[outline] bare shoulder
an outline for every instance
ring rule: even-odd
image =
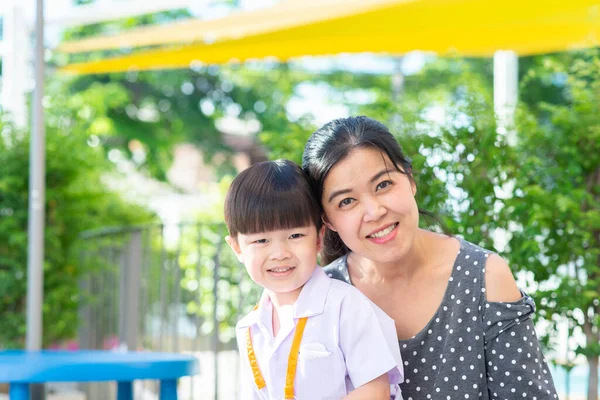
[[[488,257],[485,270],[485,280],[487,301],[492,302],[511,302],[519,300],[521,298],[521,294],[517,286],[513,275],[506,261],[496,254],[493,254]]]

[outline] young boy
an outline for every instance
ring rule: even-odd
[[[237,324],[236,330],[242,369],[241,399],[247,399],[354,400],[359,399],[378,400],[401,399],[398,385],[403,379],[402,364],[394,322],[353,286],[329,278],[316,263],[321,244],[321,211],[302,170],[291,161],[277,160],[254,165],[237,176],[228,191],[225,203],[225,219],[230,235],[225,239],[238,258],[245,266],[252,280],[265,289],[257,306]]]

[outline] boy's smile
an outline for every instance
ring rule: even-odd
[[[321,243],[320,237],[315,226],[311,225],[306,227],[285,229],[268,232],[252,234],[238,234],[236,238],[226,237],[227,241],[239,259],[245,266],[251,278],[258,284],[266,289],[271,296],[275,296],[277,301],[281,304],[292,304],[297,298],[303,286],[309,279],[317,266],[317,256]]]
[[[267,271],[272,275],[275,277],[282,277],[289,276],[294,271],[295,267],[293,266],[281,266],[283,267],[279,267],[268,269]]]

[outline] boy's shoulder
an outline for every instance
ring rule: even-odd
[[[341,280],[328,276],[328,280],[330,278],[331,282],[330,294],[345,296],[349,296],[353,297],[355,296],[366,297],[365,295],[352,285]]]
[[[378,308],[369,298],[358,289],[351,284],[328,276],[331,281],[331,285],[328,296],[330,301],[336,299],[340,304],[344,304],[352,309],[354,307],[361,308],[367,306],[376,309]]]
[[[346,283],[345,281],[333,278],[327,274],[327,275],[331,281],[331,286],[329,295],[331,304],[333,299],[338,299],[338,304],[342,309],[340,316],[343,314],[352,317],[359,315],[363,316],[373,313],[379,321],[387,324],[391,321],[393,325],[393,319],[390,317],[363,293],[350,283]]]

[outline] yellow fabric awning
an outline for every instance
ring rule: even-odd
[[[281,61],[300,56],[368,52],[400,54],[415,50],[430,51],[442,54],[454,53],[466,56],[491,56],[495,50],[513,50],[521,55],[527,55],[597,46],[600,38],[600,0],[588,0],[437,0],[288,0],[270,8],[251,12],[242,12],[223,18],[210,21],[190,21],[166,26],[150,27],[114,36],[92,38],[63,44],[59,49],[68,52],[78,52],[125,47],[167,44],[167,48],[143,51],[126,56],[65,66],[62,70],[77,73],[101,73],[136,70],[187,68],[198,62],[208,64],[274,57]]]

